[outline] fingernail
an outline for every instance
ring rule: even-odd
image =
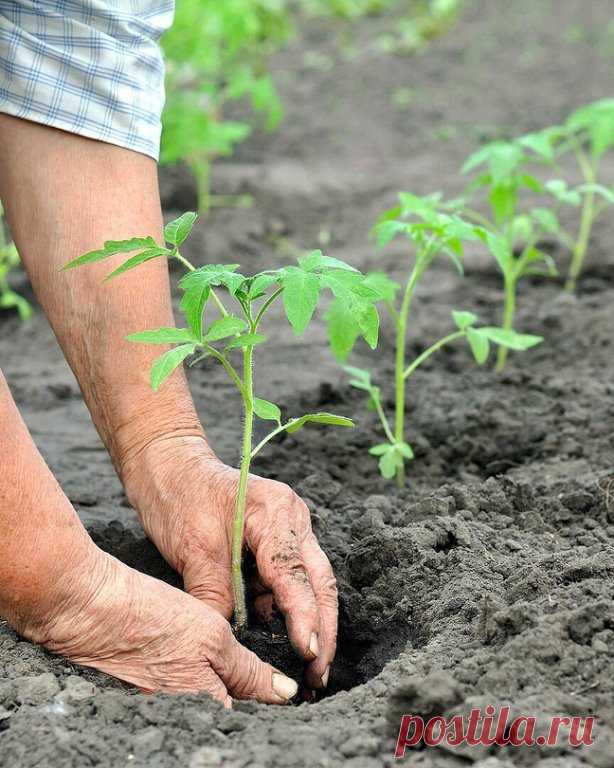
[[[327,686],[329,678],[330,671],[330,667],[331,666],[327,667],[321,678],[321,682],[323,687],[325,688]]]
[[[315,657],[317,657],[319,653],[319,648],[318,637],[316,633],[312,631],[310,638],[309,648],[309,652]]]
[[[285,700],[290,700],[295,696],[298,690],[298,686],[296,682],[289,678],[279,673],[273,673],[272,678],[272,686],[275,693]]]

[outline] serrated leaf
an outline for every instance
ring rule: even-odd
[[[358,308],[358,323],[361,334],[368,345],[374,350],[377,346],[379,330],[379,316],[377,310],[373,304],[367,304],[362,309]]]
[[[152,365],[150,377],[152,389],[156,392],[160,386],[187,357],[194,352],[196,344],[184,344],[168,351],[158,358]]]
[[[250,346],[255,346],[266,341],[266,337],[260,334],[257,333],[253,334],[246,334],[233,339],[225,348],[225,350],[229,350],[247,347]]]
[[[301,268],[307,272],[316,271],[324,269],[339,269],[348,271],[357,272],[355,268],[343,261],[323,254],[321,250],[315,250],[307,254],[298,258],[298,262]]]
[[[179,282],[180,287],[186,292],[207,286],[217,286],[222,285],[227,288],[230,294],[234,296],[246,280],[244,276],[236,272],[239,265],[217,265],[207,265],[185,275]]]
[[[312,273],[296,267],[290,267],[284,273],[282,278],[283,294],[283,303],[287,318],[297,336],[304,332],[312,317],[318,302],[320,287],[318,277]]]
[[[477,329],[471,327],[467,329],[467,339],[475,360],[479,365],[483,365],[488,358],[490,349],[490,343],[488,337]]]
[[[339,299],[335,299],[331,304],[325,316],[327,324],[327,333],[332,351],[337,360],[344,361],[348,356],[360,335],[360,329],[355,314],[347,304]]]
[[[474,325],[478,321],[478,317],[474,313],[467,311],[461,311],[453,310],[452,315],[455,323],[460,330],[464,330],[470,326]]]
[[[280,423],[281,417],[281,412],[278,406],[271,402],[261,398],[254,398],[253,403],[254,411],[258,417],[264,420],[271,420]]]
[[[191,231],[197,218],[196,212],[187,212],[178,218],[168,223],[164,228],[164,233],[165,241],[170,243],[176,246],[180,246],[187,238]]]
[[[269,287],[278,281],[278,277],[274,274],[260,274],[251,279],[249,286],[248,295],[251,300],[254,300],[265,294]]]
[[[193,343],[197,341],[191,329],[184,329],[167,327],[163,328],[148,330],[127,335],[125,340],[138,343],[144,343],[158,345],[189,343]]]
[[[202,336],[202,321],[203,315],[211,290],[208,285],[202,285],[194,288],[185,292],[182,297],[180,303],[180,308],[184,315],[188,324],[199,341]]]
[[[316,412],[318,413],[307,414],[292,420],[288,423],[286,430],[290,435],[302,428],[305,424],[314,423],[338,426],[347,427],[354,427],[354,423],[351,419],[326,412]]]
[[[483,327],[478,330],[491,341],[502,346],[515,350],[523,351],[535,346],[543,341],[543,337],[529,334],[520,334],[512,330],[507,330],[497,327]]]
[[[367,275],[363,284],[375,291],[384,301],[393,302],[395,301],[397,291],[401,288],[400,284],[390,278],[386,273],[380,272],[372,272]]]
[[[168,257],[169,253],[167,249],[157,247],[155,248],[151,248],[133,256],[124,262],[116,269],[109,274],[104,278],[105,282],[110,280],[150,260],[163,256]]]
[[[203,341],[208,343],[217,341],[241,333],[246,327],[246,322],[242,319],[236,316],[228,315],[213,322],[206,331],[203,337]]]
[[[376,224],[372,231],[375,237],[378,247],[382,248],[388,244],[401,232],[406,233],[408,232],[408,226],[405,222],[399,221],[381,221],[380,223]]]
[[[148,248],[157,247],[156,241],[151,237],[134,238],[118,241],[106,241],[101,249],[91,251],[72,260],[65,265],[62,270],[72,269],[83,265],[97,262],[121,253],[126,253],[143,248]]]

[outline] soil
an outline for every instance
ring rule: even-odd
[[[258,392],[274,399],[290,414],[317,407],[358,417],[356,430],[304,429],[299,440],[289,437],[262,454],[256,471],[291,484],[308,502],[317,534],[337,573],[340,591],[340,643],[327,698],[282,709],[241,702],[229,713],[205,696],[144,696],[106,676],[74,666],[19,638],[0,620],[0,766],[186,766],[190,768],[290,766],[373,768],[390,765],[401,713],[447,716],[490,704],[537,716],[541,727],[551,715],[596,715],[597,741],[592,747],[438,748],[408,753],[407,764],[428,768],[614,766],[614,347],[614,264],[612,220],[604,217],[596,229],[578,296],[563,295],[556,280],[524,283],[517,328],[545,335],[546,343],[528,353],[513,355],[503,376],[475,367],[461,346],[442,352],[416,376],[409,395],[408,438],[416,450],[407,489],[401,492],[380,478],[366,449],[381,439],[377,425],[328,352],[320,319],[308,339],[295,340],[282,322],[271,324],[274,341],[258,358]],[[231,161],[215,167],[214,192],[253,194],[256,204],[249,210],[217,210],[197,227],[190,255],[197,261],[240,261],[249,272],[318,244],[365,270],[380,267],[400,276],[408,261],[400,245],[378,257],[367,237],[368,228],[400,189],[456,192],[462,183],[456,170],[477,141],[531,130],[563,118],[574,106],[611,93],[610,1],[474,0],[455,29],[421,55],[410,58],[378,54],[369,43],[386,29],[386,19],[369,19],[353,24],[349,41],[334,24],[317,22],[274,63],[287,109],[286,122],[275,136],[254,135]],[[98,543],[128,564],[176,584],[177,580],[139,529],[45,319],[38,309],[31,324],[22,325],[8,313],[0,316],[0,360],[15,397],[39,447]],[[450,308],[472,309],[486,322],[496,321],[502,296],[500,280],[491,262],[469,253],[465,281],[441,261],[422,284],[408,350],[415,354],[450,329]],[[235,463],[240,425],[233,393],[216,367],[190,371],[190,383],[213,445],[225,460]],[[194,186],[185,170],[163,170],[161,180],[167,215],[194,206]],[[357,350],[353,363],[371,367],[387,392],[390,388],[391,335],[385,326],[377,354]],[[254,642],[265,648],[280,630],[259,628]],[[401,88],[412,97],[407,106],[392,97]],[[567,254],[555,252],[564,269]]]

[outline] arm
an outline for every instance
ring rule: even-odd
[[[162,239],[162,223],[155,161],[128,150],[0,115],[0,195],[4,200],[12,232],[40,302],[76,376],[93,419],[145,529],[169,563],[183,575],[185,588],[227,617],[231,615],[229,534],[236,491],[236,474],[217,460],[207,443],[182,372],[177,371],[158,393],[151,392],[148,378],[151,361],[161,350],[126,343],[125,335],[138,330],[173,325],[167,266],[159,259],[116,280],[111,288],[101,280],[109,272],[109,263],[60,275],[59,268],[72,258],[100,246],[104,240],[150,235]],[[313,688],[325,687],[336,644],[337,594],[331,567],[314,538],[306,505],[285,485],[254,477],[247,492],[246,543],[255,555],[259,573],[259,603],[274,601],[284,614],[293,646],[309,663],[306,677]]]

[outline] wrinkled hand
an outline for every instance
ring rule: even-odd
[[[211,454],[202,439],[189,437],[162,441],[148,448],[148,456],[124,476],[130,499],[137,510],[147,533],[168,562],[182,575],[186,591],[213,607],[227,619],[232,616],[231,557],[232,525],[239,471],[223,464]],[[284,615],[290,640],[297,653],[308,662],[305,676],[307,685],[315,689],[325,688],[336,647],[337,623],[337,589],[331,565],[319,546],[312,530],[309,511],[303,501],[285,484],[250,475],[245,523],[245,543],[256,559],[257,574],[252,585],[256,611],[266,617],[274,604]]]

